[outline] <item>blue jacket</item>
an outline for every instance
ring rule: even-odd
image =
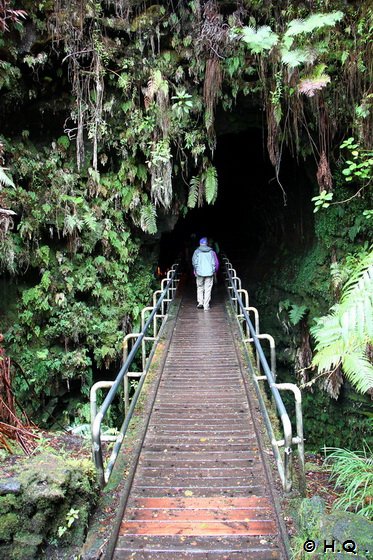
[[[204,277],[211,276],[213,275],[216,269],[216,264],[214,251],[210,247],[206,245],[200,245],[194,252],[192,259],[193,268],[194,268],[196,275]]]

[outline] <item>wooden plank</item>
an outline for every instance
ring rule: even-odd
[[[204,535],[213,536],[236,535],[274,535],[277,533],[274,521],[270,521],[254,520],[249,522],[243,521],[206,521],[202,522],[194,521],[179,521],[170,519],[166,521],[123,521],[121,525],[120,535],[173,535],[200,536]]]
[[[170,520],[185,521],[198,521],[202,523],[206,521],[240,521],[249,523],[253,521],[272,521],[273,511],[271,510],[243,509],[232,509],[223,511],[220,509],[175,509],[171,510],[165,509],[159,509],[139,508],[141,509],[128,508],[126,512],[126,520],[136,521],[166,521]]]
[[[228,509],[246,508],[244,509],[259,508],[268,509],[271,505],[270,500],[266,497],[254,495],[256,496],[238,497],[227,497],[223,498],[219,497],[205,498],[188,497],[168,498],[138,498],[128,501],[129,507],[137,508],[176,509],[215,509],[219,508],[223,510]]]

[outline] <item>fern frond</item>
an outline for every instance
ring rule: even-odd
[[[15,185],[12,180],[5,172],[4,168],[0,166],[0,187],[3,186],[8,186],[15,187]]]
[[[277,44],[279,38],[277,34],[273,32],[269,26],[262,26],[255,30],[252,26],[248,26],[242,28],[242,37],[243,41],[247,44],[253,54],[259,54],[266,50],[271,50],[274,45]]]
[[[141,208],[140,219],[140,225],[142,230],[150,234],[156,234],[157,230],[156,218],[157,214],[155,206],[150,203]]]
[[[284,47],[281,51],[281,59],[283,63],[292,68],[299,66],[300,64],[313,62],[314,58],[314,54],[309,51],[302,49],[295,49],[289,50]]]
[[[284,36],[295,36],[304,33],[310,33],[316,29],[320,29],[328,26],[332,26],[343,18],[344,14],[340,10],[335,12],[325,13],[326,14],[319,13],[311,15],[305,19],[295,19],[290,22]]]
[[[367,345],[373,343],[373,268],[371,264],[373,259],[373,251],[363,258],[342,291],[341,303],[334,305],[330,314],[318,319],[316,325],[311,328],[311,333],[316,339],[316,352],[313,362],[321,373],[329,370],[341,363],[343,371],[346,376],[354,386],[357,391],[364,392],[373,387],[373,367],[366,354]]]
[[[305,315],[308,308],[304,305],[299,306],[295,304],[293,304],[291,309],[289,312],[289,318],[292,325],[297,325]]]
[[[215,167],[211,165],[205,170],[203,174],[203,178],[205,190],[205,197],[208,204],[213,204],[216,200],[218,191],[218,187],[217,172]]]
[[[63,234],[65,235],[66,233],[71,235],[75,230],[80,231],[81,231],[82,227],[83,227],[83,223],[78,216],[79,215],[73,214],[68,214],[65,216],[64,223],[64,227]]]
[[[342,362],[343,372],[358,392],[364,393],[373,388],[373,366],[365,356],[361,353],[352,353],[344,355]]]
[[[312,364],[313,365],[318,367],[318,372],[321,373],[329,372],[335,369],[341,364],[342,356],[344,348],[341,340],[339,339],[319,350],[313,359]]]
[[[191,178],[187,205],[190,208],[194,208],[196,207],[199,195],[200,185],[201,181],[200,176],[195,176]]]
[[[83,216],[83,222],[86,227],[91,231],[96,231],[98,226],[96,218],[92,213],[88,212]]]
[[[341,302],[343,302],[350,297],[352,292],[356,290],[362,289],[361,283],[359,289],[358,285],[360,281],[367,287],[372,286],[373,274],[373,247],[370,252],[361,260],[357,266],[347,282],[344,287]]]

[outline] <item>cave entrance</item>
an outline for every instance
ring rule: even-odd
[[[298,162],[284,148],[279,176],[280,185],[276,178],[274,169],[269,160],[261,128],[252,127],[238,132],[227,132],[219,135],[213,162],[218,172],[218,196],[215,204],[192,209],[184,218],[180,217],[173,230],[162,235],[160,256],[162,265],[170,265],[179,250],[187,244],[193,234],[198,241],[201,236],[211,237],[217,242],[243,277],[259,280],[261,276],[272,266],[279,251],[285,248],[294,251],[303,250],[305,245],[309,244],[313,236],[312,185],[307,177],[305,165]]]

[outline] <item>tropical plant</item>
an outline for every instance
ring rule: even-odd
[[[351,159],[347,159],[345,162],[345,166],[342,172],[347,182],[355,181],[362,183],[368,184],[372,181],[373,161],[373,150],[363,150],[357,141],[352,137],[350,137],[341,144],[340,148],[348,150],[351,155]]]
[[[308,310],[307,305],[298,305],[295,303],[289,302],[291,301],[287,299],[279,302],[279,313],[281,314],[282,311],[286,311],[288,315],[290,323],[294,326],[298,324],[305,316]],[[281,323],[283,321],[280,319]]]
[[[324,28],[333,26],[344,17],[341,11],[326,13],[316,13],[311,15],[304,19],[295,19],[290,21],[287,26],[285,33],[281,36],[273,31],[268,25],[260,26],[256,28],[251,26],[245,26],[233,29],[233,36],[239,36],[253,54],[262,54],[266,51],[271,51],[275,46],[279,46],[281,54],[281,61],[290,68],[294,68],[305,63],[309,64],[314,62],[318,54],[319,48],[316,38],[313,38],[314,45],[311,49],[309,45],[305,48],[302,43],[304,37]],[[300,41],[300,45],[296,47],[295,42],[296,38]],[[329,76],[328,79],[324,80],[325,84],[330,80]]]
[[[373,249],[371,248],[367,256],[360,261],[351,277],[345,284],[342,290],[341,300],[331,308],[331,312],[326,316],[316,319],[316,324],[311,328],[311,332],[316,340],[316,351],[312,363],[318,370],[320,374],[331,376],[341,367],[344,374],[357,391],[364,393],[373,389],[373,367],[369,357],[373,341]],[[337,398],[340,388],[331,395]]]
[[[203,172],[199,175],[191,178],[188,199],[188,208],[194,208],[198,202],[198,206],[202,205],[204,198],[208,204],[212,204],[216,201],[218,190],[218,181],[216,168],[209,164]]]
[[[313,212],[316,213],[322,208],[326,209],[327,208],[329,207],[331,202],[333,198],[333,193],[331,192],[327,192],[326,190],[322,190],[320,194],[316,196],[311,199],[315,204]]]
[[[342,489],[342,493],[333,506],[336,509],[352,510],[359,515],[367,517],[373,521],[373,456],[369,446],[361,451],[351,451],[347,449],[339,448],[325,448],[326,452],[332,451],[327,457],[326,464],[331,464],[331,480],[333,480],[337,488]]]

